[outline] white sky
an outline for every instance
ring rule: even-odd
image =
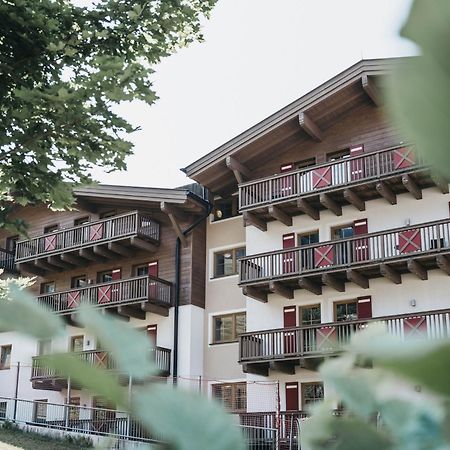
[[[155,87],[160,100],[151,107],[139,102],[130,103],[120,108],[122,115],[142,130],[133,134],[130,140],[135,144],[134,155],[128,159],[128,171],[108,174],[95,173],[96,178],[103,183],[164,187],[175,187],[189,182],[180,169],[222,144],[361,59],[409,55],[415,52],[414,46],[398,36],[398,31],[407,15],[412,0],[219,0],[210,20],[204,25],[205,42],[193,45],[166,59],[156,68]]]

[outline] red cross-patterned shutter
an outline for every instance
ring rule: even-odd
[[[363,178],[365,174],[364,165],[364,158],[359,158],[355,159],[350,160],[351,180],[359,180]],[[364,152],[364,148],[363,143],[359,145],[350,147],[350,157],[354,157],[362,155]]]
[[[153,346],[155,346],[157,341],[157,326],[156,324],[154,325],[148,325],[147,328],[147,334],[151,341]]]
[[[153,261],[155,262],[150,262],[148,265],[148,274],[149,276],[158,277],[158,261]]]
[[[112,279],[113,281],[120,280],[121,278],[121,269],[119,268],[112,270]]]
[[[286,409],[286,411],[297,411],[299,408],[299,397],[298,382],[286,382],[285,387]]]
[[[361,238],[363,239],[358,239],[354,241],[354,252],[356,261],[367,261],[369,258],[369,243],[367,238]],[[354,221],[353,227],[354,235],[356,236],[360,235],[364,235],[368,233],[368,223],[367,219],[361,219]]]
[[[357,299],[358,303],[357,307],[358,315],[358,319],[368,319],[372,318],[372,300],[371,296],[366,296],[364,297],[358,297]]]
[[[295,272],[295,252],[287,252],[283,254],[283,273],[290,273]],[[283,249],[295,248],[295,233],[290,233],[282,236],[282,245]]]

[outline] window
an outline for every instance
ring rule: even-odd
[[[245,332],[246,328],[246,312],[241,312],[219,316],[213,318],[214,335],[213,339],[213,343],[233,342],[237,341],[239,335]]]
[[[348,238],[353,236],[354,235],[354,231],[353,224],[348,224],[350,225],[347,225],[335,228],[332,229],[332,238],[333,240],[342,239]]]
[[[116,415],[115,411],[112,411],[115,409],[115,405],[108,400],[101,397],[94,397],[93,402],[93,415],[92,419],[95,421],[103,422],[102,421],[114,419]]]
[[[310,167],[316,165],[316,160],[313,156],[313,158],[311,158],[297,162],[295,165],[297,169],[301,169]]]
[[[5,345],[0,347],[0,369],[2,370],[6,369],[10,369],[11,361],[12,346],[10,345]]]
[[[74,220],[74,226],[79,226],[88,223],[90,219],[89,216],[83,216],[85,217],[81,217]]]
[[[71,397],[68,404],[74,407],[69,407],[69,420],[76,421],[74,420],[79,420],[80,416],[80,407],[79,409],[80,403],[80,397]]]
[[[214,398],[222,403],[227,410],[234,412],[246,412],[247,394],[247,389],[246,382],[240,382],[238,383],[232,383],[216,384],[212,385],[212,394]]]
[[[330,161],[334,161],[350,157],[350,149],[344,149],[346,150],[342,150],[334,152],[327,154],[327,160]]]
[[[52,225],[51,225],[44,227],[44,234],[47,234],[52,233],[56,231],[58,231],[58,225],[56,224]]]
[[[317,243],[319,242],[319,233],[318,231],[315,231],[305,234],[298,235],[298,242],[299,246],[304,246]]]
[[[7,402],[3,401],[1,402],[0,403],[0,419],[4,419],[6,418],[7,406]]]
[[[214,278],[238,274],[238,269],[237,258],[245,256],[245,247],[240,248],[232,249],[226,251],[216,252],[214,255]]]
[[[86,275],[79,275],[81,276],[72,277],[71,282],[71,288],[80,288],[84,287],[88,284]]]
[[[302,395],[302,406],[303,408],[321,401],[324,399],[324,392],[323,383],[301,383]]]
[[[321,308],[319,303],[318,305],[304,306],[300,307],[300,325],[313,325],[321,323]]]
[[[19,236],[17,235],[13,236],[11,236],[6,238],[6,250],[13,252],[15,252],[16,245],[18,240],[19,240]]]
[[[309,270],[315,268],[315,257],[314,248],[308,248],[301,250],[301,256],[300,260],[302,265],[302,270]],[[301,248],[301,246],[306,246],[320,242],[319,241],[319,231],[311,231],[311,232],[303,234],[298,235],[298,244]]]
[[[84,336],[80,335],[82,336],[72,336],[70,340],[70,351],[73,352],[79,352],[83,351],[84,343]]]
[[[46,421],[47,415],[47,399],[43,399],[41,400],[35,400],[34,403],[34,414],[33,414],[35,423],[36,422],[40,422],[41,423]]]
[[[113,280],[112,272],[113,272],[112,270],[108,270],[108,271],[99,272],[97,275],[97,282],[100,283],[104,283],[109,282]]]
[[[117,211],[115,210],[109,210],[100,214],[99,218],[102,219],[108,218],[117,215]]]
[[[37,352],[38,356],[50,354],[51,352],[51,340],[49,339],[43,339],[38,341],[38,347]]]
[[[49,282],[41,283],[40,288],[40,293],[43,294],[49,294],[54,293],[56,288],[55,283],[56,282],[53,281]]]
[[[349,321],[358,319],[357,306],[357,300],[353,300],[349,301],[335,303],[335,321]]]
[[[217,221],[237,216],[239,214],[238,209],[238,196],[232,196],[230,197],[216,200],[215,203],[214,216],[213,221]]]

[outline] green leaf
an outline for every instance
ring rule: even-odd
[[[81,323],[98,337],[104,349],[109,351],[113,360],[116,364],[117,368],[135,378],[145,378],[157,373],[156,364],[152,361],[151,342],[145,334],[145,333],[132,328],[128,325],[106,316],[99,313],[98,309],[89,308],[80,308],[79,314]]]
[[[172,444],[174,449],[181,450],[241,450],[245,448],[240,430],[233,421],[231,416],[224,411],[217,403],[194,394],[181,388],[175,388],[167,386],[156,386],[151,388],[135,390],[132,400],[132,408],[137,414],[150,431],[154,431],[157,435],[161,435],[164,440]]]
[[[38,305],[36,299],[24,291],[20,290],[14,286],[9,286],[9,300],[0,300],[0,332],[15,330],[34,337],[38,339],[48,339],[64,333],[64,324],[60,318],[45,308]]]

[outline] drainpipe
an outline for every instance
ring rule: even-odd
[[[178,368],[178,347],[179,325],[179,314],[180,292],[180,280],[181,258],[181,242],[179,238],[176,239],[175,256],[175,265],[174,310],[174,332],[173,355],[173,384],[177,384]],[[192,224],[181,233],[185,236],[188,234],[212,213],[213,206],[210,202],[189,192],[187,197],[191,197],[201,201],[205,210],[204,214]]]

